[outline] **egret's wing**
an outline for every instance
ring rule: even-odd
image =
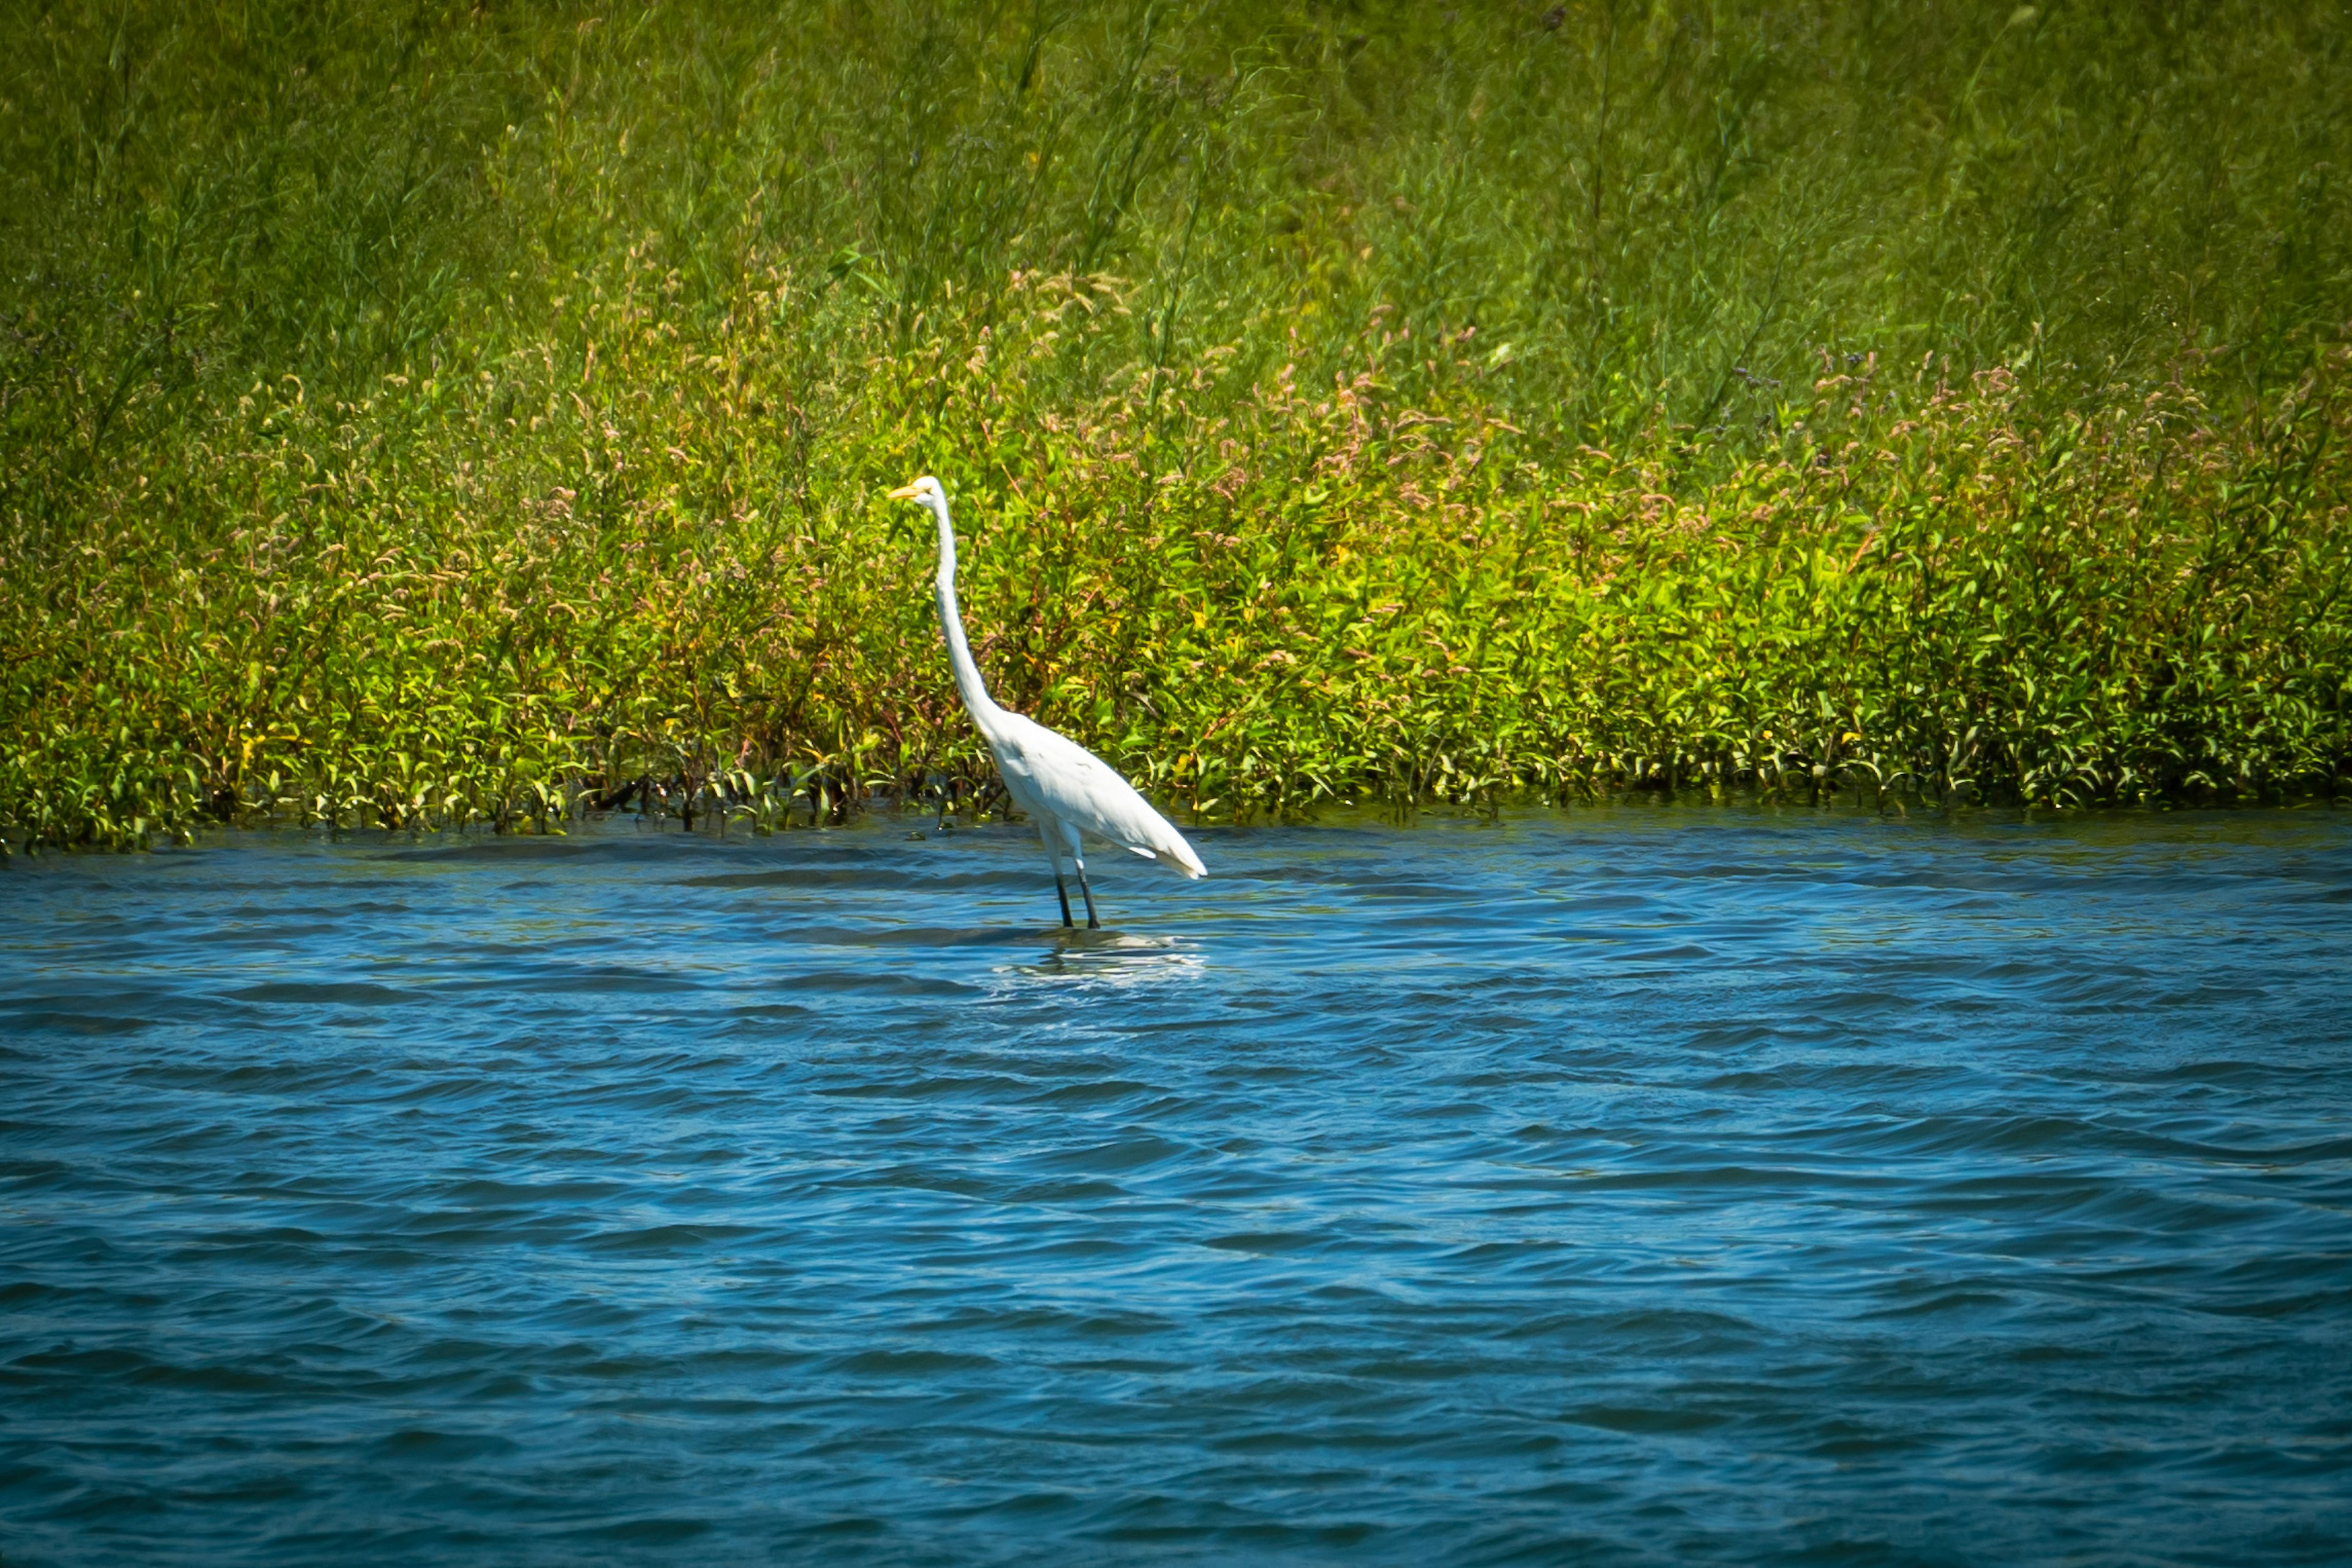
[[[1016,771],[1047,812],[1072,826],[1144,858],[1155,858],[1192,878],[1205,876],[1205,867],[1180,832],[1155,810],[1115,770],[1076,742],[1024,717],[1007,713],[1008,733],[992,739],[1008,782]]]

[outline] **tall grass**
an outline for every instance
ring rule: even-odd
[[[967,539],[965,605],[1000,692],[1202,813],[1294,808],[1332,796],[1751,785],[2077,802],[2337,789],[2348,762],[2344,321],[2352,316],[2352,239],[2336,183],[2352,147],[2352,26],[2342,5],[1274,5],[753,6],[711,1],[643,8],[61,5],[0,17],[0,841],[125,843],[244,816],[520,823],[625,796],[688,811],[824,812],[868,789],[977,785],[986,767],[943,677],[923,584],[929,542],[876,497],[919,469],[949,480]]]

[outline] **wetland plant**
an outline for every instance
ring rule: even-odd
[[[129,846],[235,820],[541,827],[620,807],[775,827],[832,818],[877,791],[988,805],[989,760],[940,675],[923,541],[881,498],[908,471],[934,471],[973,507],[964,584],[996,689],[1188,812],[1234,817],[1340,798],[1482,800],[1643,788],[2074,804],[2336,794],[2351,766],[2346,600],[2352,245],[2335,172],[2352,165],[2352,27],[2342,6],[1979,6],[1732,5],[895,7],[111,6],[67,2],[0,22],[0,843]]]

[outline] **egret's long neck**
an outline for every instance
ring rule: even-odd
[[[989,721],[1002,711],[990,697],[968,646],[954,587],[957,561],[954,534],[944,499],[933,509],[939,529],[939,562],[935,593],[936,603],[956,682],[968,710],[985,731]]]

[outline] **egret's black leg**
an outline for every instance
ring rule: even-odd
[[[1088,930],[1100,929],[1100,923],[1097,918],[1084,868],[1082,860],[1077,860],[1076,864],[1085,905],[1088,912]]]
[[[1058,823],[1042,814],[1036,814],[1034,819],[1041,843],[1055,874],[1056,889],[1065,928],[1075,927],[1060,863],[1066,851],[1060,840],[1062,830]]]

